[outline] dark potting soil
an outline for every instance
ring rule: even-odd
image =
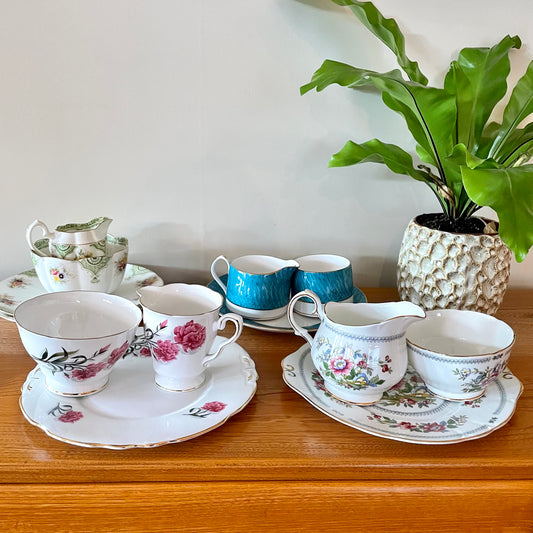
[[[456,233],[475,234],[483,233],[485,226],[487,222],[480,218],[474,217],[463,219],[451,220],[443,213],[430,213],[428,214],[423,214],[416,217],[416,221],[421,225],[428,228],[443,231]]]

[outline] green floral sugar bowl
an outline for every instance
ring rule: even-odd
[[[48,239],[41,239],[32,244],[39,254],[31,250],[31,258],[39,280],[47,292],[57,292],[77,290],[85,290],[112,293],[120,286],[123,280],[128,259],[129,244],[126,238],[108,235],[106,239],[107,251],[107,256],[88,257],[72,260],[54,257],[49,254],[49,246]]]
[[[329,302],[324,305],[314,292],[306,290],[295,295],[291,300],[288,311],[288,319],[296,334],[303,337],[311,346],[311,357],[316,368],[324,380],[324,386],[334,396],[344,401],[365,405],[377,402],[381,399],[383,393],[398,383],[404,375],[407,368],[406,330],[410,324],[425,318],[425,311],[418,306],[409,302],[369,303],[349,303]],[[294,308],[298,300],[305,297],[309,298],[315,303],[315,313],[320,319],[320,325],[314,338],[295,321]]]

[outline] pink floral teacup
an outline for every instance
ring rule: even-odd
[[[46,387],[52,392],[66,396],[81,396],[95,393],[106,387],[114,365],[128,352],[141,318],[141,312],[134,303],[120,296],[91,291],[67,291],[48,293],[37,296],[22,303],[15,309],[14,316],[22,342],[27,352],[37,363],[45,379]]]
[[[208,363],[217,357],[226,346],[236,341],[242,332],[242,317],[231,313],[219,317],[219,312],[223,304],[223,297],[218,293],[204,286],[176,283],[158,287],[144,287],[138,290],[143,313],[145,331],[143,351],[150,350],[154,367],[156,384],[161,388],[172,391],[186,391],[195,389],[201,386],[205,379],[205,369]],[[227,321],[234,322],[235,331],[232,337],[219,343],[215,351],[211,353],[218,331],[224,329]]]

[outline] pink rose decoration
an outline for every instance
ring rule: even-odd
[[[58,420],[65,423],[73,423],[83,418],[83,414],[79,411],[72,411],[72,410],[65,413],[58,417]]]
[[[397,426],[402,429],[411,430],[416,429],[416,426],[409,422],[402,422]]]
[[[159,340],[157,342],[157,346],[153,348],[154,355],[156,359],[162,362],[169,362],[175,359],[179,352],[179,346],[168,340],[163,341]]]
[[[116,363],[124,354],[128,348],[128,342],[125,342],[123,345],[116,349],[112,351],[112,352],[109,357],[107,362],[107,366],[110,367]]]
[[[82,369],[76,369],[72,371],[71,378],[78,380],[83,380],[88,379],[93,377],[107,366],[107,362],[102,362],[98,363],[93,363]]]
[[[178,326],[174,328],[174,336],[175,342],[182,345],[184,351],[188,352],[193,351],[201,347],[204,343],[206,339],[206,328],[200,324],[191,320],[182,326]]]
[[[212,412],[219,412],[223,410],[227,405],[225,403],[217,401],[211,401],[213,402],[208,402],[202,406],[202,409]]]
[[[440,432],[446,430],[446,425],[434,422],[432,423],[428,423],[424,424],[423,429],[426,432]]]
[[[139,351],[139,355],[143,357],[151,357],[151,353],[149,348],[145,347],[144,347]]]

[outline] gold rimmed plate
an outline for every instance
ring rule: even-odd
[[[14,320],[13,315],[15,309],[19,304],[36,296],[46,293],[46,291],[41,284],[34,269],[32,269],[14,275],[1,281],[0,282],[0,318],[12,321]],[[137,289],[146,285],[163,286],[163,280],[154,272],[144,267],[132,264],[127,264],[123,281],[114,294],[136,302],[138,301]]]
[[[347,403],[331,395],[324,386],[324,382],[314,366],[307,344],[282,360],[283,378],[287,385],[297,392],[318,410],[337,421],[356,429],[379,437],[417,444],[451,444],[481,438],[502,427],[509,421],[515,412],[517,401],[523,390],[521,382],[506,368],[497,380],[488,385],[484,395],[477,399],[461,402],[443,400],[427,390],[422,379],[412,368],[408,369],[403,379],[394,387],[385,393],[380,401],[372,405],[364,406]]]
[[[235,343],[226,347],[217,359],[208,366],[206,380],[200,388],[186,392],[172,392],[163,390],[155,384],[151,358],[131,355],[118,362],[113,370],[106,388],[94,395],[74,398],[59,396],[47,390],[42,372],[37,367],[30,372],[23,386],[19,404],[26,419],[55,439],[74,445],[122,450],[132,448],[148,448],[185,441],[202,435],[220,426],[246,406],[254,396],[257,384],[257,375],[254,362],[242,347]],[[223,337],[217,337],[216,343],[223,341]]]

